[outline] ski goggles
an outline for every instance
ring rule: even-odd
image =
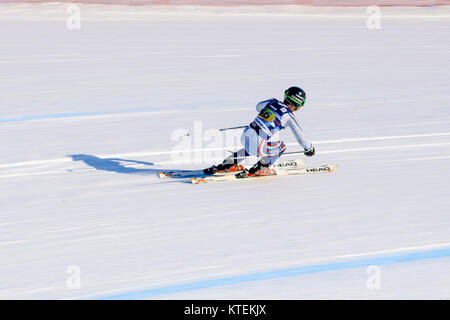
[[[286,95],[285,98],[286,101],[297,109],[301,107],[305,104],[306,99],[303,98],[299,99],[294,98]]]

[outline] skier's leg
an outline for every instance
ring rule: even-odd
[[[284,143],[280,141],[275,142],[267,142],[260,146],[259,152],[263,156],[253,167],[249,169],[249,174],[266,175],[275,174],[269,170],[269,166],[275,163],[279,158],[286,150],[286,147]]]
[[[244,131],[241,137],[241,142],[243,145],[245,147],[233,153],[220,164],[216,166],[215,164],[211,167],[204,170],[204,174],[213,174],[219,171],[226,171],[231,172],[244,170],[244,167],[240,164],[244,159],[250,155],[257,156],[258,136],[254,130],[248,127]]]
[[[278,141],[276,142],[267,142],[267,144],[265,148],[266,152],[266,155],[259,161],[264,165],[269,166],[275,163],[286,150],[286,146],[283,141]]]
[[[244,148],[241,149],[233,153],[220,164],[218,165],[214,165],[208,168],[203,170],[205,174],[213,174],[217,172],[231,172],[240,171],[244,169],[243,165],[238,164],[243,161],[245,156],[247,156],[246,152]]]
[[[216,166],[217,170],[220,171],[228,171],[230,172],[243,170],[243,166],[238,163],[242,162],[245,158],[248,155],[245,149],[246,148],[243,148],[239,150],[235,152],[234,152],[220,164]]]

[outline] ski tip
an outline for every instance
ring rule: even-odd
[[[191,183],[193,184],[197,184],[200,182],[196,179],[198,178],[190,178]]]
[[[332,172],[333,172],[337,170],[338,166],[337,164],[333,164],[328,167],[330,168],[329,171]]]
[[[333,164],[329,165],[325,165],[321,167],[319,167],[319,169],[320,171],[322,167],[326,172],[335,172],[337,169],[337,165]]]

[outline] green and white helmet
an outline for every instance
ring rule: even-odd
[[[292,106],[294,110],[297,110],[305,104],[306,98],[306,94],[304,90],[298,87],[291,87],[284,91],[286,92],[285,93],[284,104]]]

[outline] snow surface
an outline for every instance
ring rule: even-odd
[[[228,298],[259,299],[450,298],[450,203],[449,196],[450,150],[450,16],[448,7],[418,8],[384,8],[381,30],[367,30],[365,8],[319,8],[297,7],[290,13],[285,7],[247,8],[182,9],[83,5],[81,30],[66,29],[66,4],[1,4],[0,9],[0,147],[0,299],[54,299],[109,298],[116,295],[123,298]],[[316,156],[308,160],[308,165],[338,163],[337,173],[201,185],[191,185],[179,180],[160,180],[155,174],[162,169],[202,168],[220,159],[230,147],[201,140],[191,142],[194,149],[209,149],[208,153],[194,153],[193,162],[179,163],[179,142],[173,134],[248,124],[255,115],[255,103],[270,97],[281,98],[282,91],[290,85],[303,86],[309,96],[297,118],[317,149]],[[381,289],[369,291],[367,265],[380,265]],[[69,265],[81,268],[81,289],[67,288]],[[298,150],[291,135],[284,136],[289,151]],[[303,267],[327,265],[316,272],[303,272]],[[283,269],[297,268],[293,275],[284,278]],[[350,262],[344,269],[334,265],[341,262]]]

